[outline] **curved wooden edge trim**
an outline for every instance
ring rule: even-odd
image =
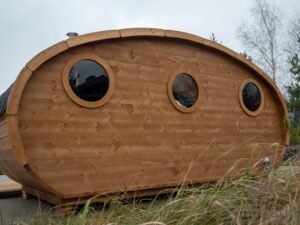
[[[5,161],[0,157],[0,161],[2,164],[4,168],[2,168],[2,172],[11,179],[19,183],[22,182],[19,179],[7,165]]]
[[[231,50],[224,46],[209,40],[187,33],[177,31],[152,28],[131,28],[129,29],[122,29],[118,31],[107,31],[97,32],[76,37],[67,41],[63,41],[47,49],[40,53],[28,62],[27,66],[31,71],[35,71],[40,65],[49,59],[71,47],[95,41],[109,39],[111,35],[113,39],[114,38],[122,38],[140,36],[148,36],[159,37],[174,38],[178,39],[191,41],[211,48],[217,50],[230,56],[248,67],[253,70],[272,87],[280,101],[286,118],[289,118],[287,107],[284,99],[282,95],[277,87],[271,79],[259,68],[254,64],[239,54]],[[286,138],[286,145],[290,144],[289,143],[289,138],[287,133]],[[104,33],[109,32],[106,34]]]
[[[285,146],[289,146],[290,142],[290,135],[288,131],[287,132],[285,138]]]
[[[177,31],[169,30],[165,30],[166,36],[167,37],[181,39],[188,40],[209,47],[224,53],[232,57],[238,61],[249,67],[253,70],[267,82],[273,89],[276,93],[277,96],[282,104],[282,105],[286,118],[288,118],[288,110],[284,99],[281,93],[276,85],[272,79],[263,72],[260,68],[250,61],[244,57],[230,49],[222,45],[207,39],[191,34]],[[289,138],[287,138],[288,140],[286,143],[287,144],[289,143]]]
[[[165,30],[165,36],[168,38],[172,38],[188,40],[196,43],[203,44],[204,44],[204,38],[202,38],[198,36],[191,34],[183,32],[171,30]]]
[[[19,123],[18,116],[14,116],[8,115],[6,119],[7,119],[7,123],[8,135],[10,143],[12,147],[13,153],[18,164],[23,167],[24,166],[28,164],[28,159],[25,153],[22,140],[21,141],[21,137],[19,127]]]
[[[133,37],[144,36],[161,37],[165,37],[165,30],[161,29],[153,28],[130,28],[128,29],[122,29],[120,30],[120,34],[122,38],[127,37]]]
[[[14,83],[10,94],[8,100],[6,114],[9,115],[18,115],[19,107],[21,98],[26,85],[32,74],[32,71],[25,67],[25,68],[22,69]]]
[[[272,79],[263,72],[260,68],[250,61],[244,57],[230,49],[222,45],[207,39],[191,34],[177,31],[169,30],[165,30],[166,37],[180,39],[188,40],[214,49],[226,54],[230,56],[251,69],[259,75],[262,79],[268,83],[275,92],[281,103],[282,108],[285,115],[285,119],[288,119],[289,117],[287,106],[283,97],[281,93],[276,85]],[[287,146],[289,145],[290,137],[288,133],[288,131],[286,131],[285,138],[285,145]]]
[[[77,46],[83,44],[89,43],[97,41],[109,39],[120,38],[121,36],[120,31],[118,30],[109,30],[107,31],[103,31],[86,34],[82,35],[67,39],[66,41],[69,47],[72,47]]]
[[[234,58],[235,58],[236,52],[235,52],[232,50],[228,48],[223,45],[217,43],[207,39],[204,39],[204,45],[217,50],[228,55],[233,57]]]
[[[83,54],[77,55],[71,58],[66,64],[63,71],[62,76],[62,81],[64,89],[66,93],[72,101],[80,106],[87,108],[97,108],[104,105],[105,104],[110,100],[113,95],[115,85],[115,81],[113,72],[109,65],[101,58],[96,55],[87,53]],[[69,83],[69,73],[74,64],[79,61],[85,59],[92,60],[98,63],[104,68],[108,75],[109,79],[109,85],[108,90],[104,97],[97,101],[93,102],[86,101],[77,96],[73,91]]]
[[[263,90],[259,84],[258,82],[257,82],[253,79],[245,79],[241,84],[239,90],[239,99],[240,105],[245,113],[249,115],[250,116],[255,117],[259,115],[262,111],[264,107],[264,102],[265,102],[264,98],[265,98],[263,91]],[[261,103],[259,107],[256,111],[253,112],[248,109],[245,105],[243,99],[243,90],[245,86],[247,83],[251,83],[255,84],[255,85],[258,89],[260,93],[261,97]]]
[[[276,85],[272,79],[267,75],[257,66],[250,61],[244,57],[237,53],[236,54],[235,58],[239,61],[243,63],[255,71],[259,75],[272,87],[280,101],[281,101],[283,109],[288,119],[288,111],[287,106],[283,97],[281,93]]]
[[[28,157],[25,152],[20,132],[19,125],[19,121],[18,114],[21,97],[26,85],[32,74],[32,71],[27,68],[23,68],[13,85],[8,101],[6,114],[7,126],[9,140],[12,147],[13,154],[19,166],[24,167],[29,173],[33,170],[28,171],[29,165]],[[40,181],[40,184],[44,189],[53,191],[53,193],[60,194],[50,188],[43,182],[41,180],[36,174],[32,173],[32,176]],[[20,182],[18,178],[12,173],[13,177],[12,178]]]
[[[207,39],[202,38],[188,33],[178,32],[179,31],[166,30],[165,33],[166,33],[166,37],[182,39],[191,41],[214,49],[226,54],[230,56],[251,69],[259,75],[262,79],[268,83],[275,92],[281,103],[282,108],[285,115],[285,119],[288,119],[289,117],[287,106],[283,97],[281,93],[276,85],[272,79],[263,72],[260,68],[250,61],[244,57],[230,49],[222,45]],[[289,145],[290,138],[288,132],[288,130],[285,135],[285,145]]]
[[[9,139],[15,159],[19,166],[24,167],[29,174],[35,179],[37,180],[39,185],[44,189],[53,193],[54,193],[59,196],[62,196],[62,194],[58,192],[49,186],[31,169],[29,161],[25,152],[24,149],[19,128],[19,120],[18,116],[12,116],[8,115],[6,119],[7,119],[7,126]],[[13,176],[12,178],[21,183],[21,181],[11,172]]]
[[[170,30],[165,30],[166,37],[171,38],[182,39],[191,41],[205,46],[208,47],[215,49],[221,52],[231,56],[232,56],[234,59],[237,53],[227,47],[215,42],[198,36],[191,34],[183,32],[176,31]]]
[[[281,106],[284,113],[285,117],[282,122],[283,124],[285,119],[289,121],[289,115],[287,106],[285,100],[283,96],[279,90],[277,86],[271,78],[263,72],[260,68],[250,61],[244,57],[237,53],[235,57],[236,59],[252,69],[253,70],[265,81],[266,81],[268,85],[270,85],[273,90],[275,91],[277,97],[281,103]],[[285,136],[285,145],[288,146],[290,141],[290,136],[288,132],[289,131],[286,131]]]
[[[36,179],[39,185],[41,185],[42,188],[47,191],[54,194],[59,197],[66,197],[61,193],[59,192],[55,189],[54,189],[41,179],[39,175],[31,168],[30,164],[26,165],[24,167],[30,175]]]
[[[274,165],[277,167],[280,166],[280,163],[283,162],[284,158],[284,155],[286,150],[286,146],[279,146],[279,149],[276,153]]]
[[[51,58],[68,49],[69,47],[65,40],[60,42],[46,49],[38,54],[29,61],[26,65],[31,71],[35,71],[39,66]]]
[[[200,85],[200,83],[196,75],[191,71],[187,68],[182,68],[174,71],[169,75],[167,86],[167,93],[170,101],[174,107],[176,109],[181,112],[186,113],[190,113],[194,112],[198,109],[200,104],[201,95],[200,93],[202,89]],[[197,100],[193,106],[189,108],[185,108],[184,106],[179,105],[177,101],[175,99],[173,93],[173,82],[176,76],[180,74],[187,74],[191,76],[194,80],[196,83],[198,90],[198,95]]]

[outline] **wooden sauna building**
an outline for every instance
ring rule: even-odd
[[[274,166],[282,160],[285,147],[289,141],[284,122],[288,115],[284,99],[271,79],[256,66],[242,56],[223,46],[197,36],[177,31],[144,28],[103,31],[69,38],[41,52],[26,64],[13,84],[0,98],[0,170],[14,180],[22,184],[25,191],[58,205],[64,200],[119,193],[143,193],[176,186],[182,183],[195,184],[217,180],[224,176],[240,176],[245,172],[245,168],[252,168],[256,173],[263,169],[263,161],[267,157]]]

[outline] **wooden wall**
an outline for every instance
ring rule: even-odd
[[[8,167],[7,165],[11,160],[15,160],[14,159],[12,156],[12,152],[11,147],[8,136],[7,126],[7,122],[5,116],[2,116],[0,119],[0,147],[1,145],[0,152],[0,170],[9,176],[15,179],[17,179]]]
[[[20,183],[29,187],[36,188],[40,190],[47,191],[31,173],[26,168],[19,166],[16,160],[11,142],[11,140],[8,133],[8,124],[7,120],[8,116],[1,116],[0,121],[0,171],[1,171],[6,175],[12,179]]]
[[[66,197],[170,186],[176,185],[184,180],[195,183],[218,179],[225,174],[228,169],[235,165],[239,168],[229,175],[233,176],[241,174],[246,165],[251,165],[266,156],[275,161],[274,143],[284,144],[285,134],[283,127],[284,113],[277,98],[266,83],[259,79],[252,71],[233,59],[214,50],[187,42],[173,39],[158,39],[153,38],[132,38],[105,41],[73,48],[48,61],[35,71],[24,92],[19,113],[21,134],[24,146],[29,162],[28,166],[35,171],[41,180]],[[73,103],[65,93],[62,84],[62,71],[69,58],[80,53],[92,53],[107,61],[114,73],[116,83],[113,97],[106,105],[97,109],[85,109]],[[180,68],[187,68],[200,80],[200,107],[196,112],[189,114],[182,113],[175,109],[169,100],[167,93],[167,85],[169,74]],[[250,117],[240,107],[238,95],[241,82],[248,78],[253,78],[262,86],[265,97],[265,105],[262,113],[256,117]]]

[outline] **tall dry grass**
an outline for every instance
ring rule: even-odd
[[[95,225],[182,225],[266,225],[300,225],[300,199],[299,195],[300,181],[300,161],[295,159],[291,159],[277,169],[272,168],[263,172],[260,176],[254,177],[249,173],[238,179],[232,180],[223,179],[216,183],[195,188],[187,188],[182,186],[169,196],[157,196],[150,199],[145,198],[126,202],[115,197],[112,198],[99,208],[92,208],[89,201],[77,215],[66,218],[60,218],[49,215],[39,215],[30,222],[25,222],[17,219],[14,224],[47,225],[82,225],[86,224]]]

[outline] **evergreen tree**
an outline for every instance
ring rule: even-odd
[[[300,61],[299,56],[296,52],[293,57],[290,58],[289,62],[291,66],[290,71],[292,75],[292,83],[289,85],[285,87],[287,88],[288,100],[287,104],[291,117],[291,122],[290,126],[292,139],[294,141],[300,142]],[[300,38],[299,36],[298,41],[299,47],[300,45]]]

